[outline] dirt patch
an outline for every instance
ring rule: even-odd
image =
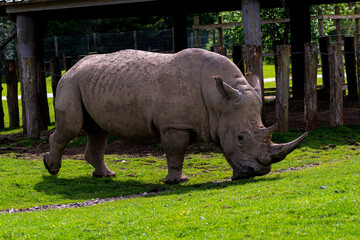
[[[49,131],[43,131],[39,140],[35,140],[30,143],[26,142],[26,137],[21,133],[17,134],[1,135],[0,138],[0,154],[5,154],[14,153],[16,157],[20,157],[26,159],[28,158],[41,160],[43,156],[49,149],[48,138],[53,133],[53,129]],[[105,154],[109,154],[126,155],[130,157],[137,157],[152,156],[163,157],[165,154],[161,144],[149,144],[129,143],[113,137],[110,137]],[[193,154],[202,153],[220,153],[222,152],[220,147],[213,143],[208,143],[204,144],[193,144],[188,147],[188,152]],[[86,144],[80,144],[76,146],[67,146],[65,149],[63,154],[64,158],[68,158],[80,160],[84,160],[83,154],[84,155]],[[86,138],[86,134],[81,133],[79,137],[83,137]]]
[[[0,154],[9,153],[13,153],[17,154],[23,158],[42,159],[44,153],[48,151],[48,138],[53,131],[43,131],[39,140],[35,140],[31,143],[27,142],[23,134],[0,135]],[[164,151],[161,144],[144,144],[128,143],[115,138],[110,138],[106,152],[106,154],[110,154],[127,155],[131,157],[156,156],[164,156]],[[304,110],[303,100],[290,99],[289,104],[289,129],[293,129],[304,130]],[[343,113],[344,119],[344,124],[360,124],[360,112],[358,99],[345,97]],[[319,126],[329,126],[329,102],[327,97],[324,97],[324,92],[318,91],[318,112],[317,117]],[[215,144],[194,144],[189,147],[188,152],[193,153],[222,153],[221,149]],[[83,159],[83,155],[85,151],[86,144],[82,144],[75,146],[67,146],[64,153],[64,158]],[[265,106],[265,125],[270,126],[276,122],[275,105],[275,101],[270,101]],[[82,132],[78,137],[85,137],[86,133]]]
[[[290,99],[289,104],[289,129],[303,130],[305,126],[304,119],[304,105],[303,100]],[[344,124],[348,125],[353,124],[360,124],[360,114],[359,99],[346,96],[344,99],[343,116],[344,120]],[[330,124],[329,118],[330,120],[329,107],[330,103],[327,96],[326,92],[318,91],[318,111],[317,116],[318,122],[318,126],[329,126]],[[265,109],[265,125],[269,126],[276,123],[276,118],[275,101],[271,101],[266,104]]]

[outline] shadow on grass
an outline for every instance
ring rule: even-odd
[[[151,183],[135,180],[118,180],[111,178],[103,178],[103,179],[88,177],[64,178],[53,176],[43,176],[43,180],[35,185],[35,191],[42,192],[48,195],[61,195],[63,198],[75,200],[86,200],[98,198],[100,199],[104,198],[124,196],[134,195],[144,193],[156,193],[166,195],[175,195],[189,192],[216,189],[222,189],[231,186],[238,186],[265,181],[275,181],[282,178],[278,176],[273,176],[270,178],[254,178],[235,181],[217,182],[209,182],[197,184],[189,184],[189,183],[173,185],[169,185],[162,182],[158,184]],[[147,195],[151,197],[155,195]]]

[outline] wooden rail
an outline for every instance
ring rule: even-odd
[[[356,14],[342,15],[338,14],[334,15],[324,15],[320,14],[322,15],[311,16],[311,20],[317,20],[330,19],[334,20],[349,19],[358,19],[360,18],[360,14]],[[198,24],[194,24],[193,27],[195,29],[212,29],[225,28],[229,28],[243,25],[243,22],[234,22],[230,23],[212,24],[202,25]],[[282,19],[275,19],[261,20],[261,24],[285,23],[290,22],[290,18],[284,18]]]

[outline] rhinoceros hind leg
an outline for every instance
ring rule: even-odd
[[[190,136],[189,132],[185,130],[168,129],[161,132],[161,137],[164,149],[166,154],[167,160],[168,170],[168,174],[165,179],[165,183],[170,184],[174,184],[184,182],[188,180],[188,177],[182,172],[185,152],[190,142]]]
[[[107,143],[107,133],[102,129],[98,126],[92,120],[86,121],[85,126],[85,130],[88,134],[87,139],[87,145],[85,153],[85,157],[86,161],[90,163],[95,169],[93,173],[93,177],[111,177],[116,175],[115,172],[111,171],[106,164],[104,160],[104,154],[106,149]],[[89,121],[91,121],[91,126],[89,126]]]

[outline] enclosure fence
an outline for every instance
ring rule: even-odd
[[[281,129],[287,130],[286,124],[288,112],[288,100],[291,95],[292,85],[291,76],[290,57],[299,54],[305,55],[307,60],[305,72],[305,120],[307,129],[316,128],[316,89],[321,88],[327,90],[332,103],[330,107],[331,117],[331,126],[343,125],[342,115],[343,97],[344,93],[359,98],[358,89],[360,89],[357,71],[360,67],[360,26],[359,21],[360,17],[359,10],[355,8],[355,15],[324,15],[319,11],[318,15],[312,17],[319,22],[319,35],[318,44],[309,43],[304,46],[304,51],[298,52],[290,52],[290,45],[278,45],[275,52],[264,52],[260,50],[261,62],[266,62],[262,67],[264,90],[264,95],[275,99],[279,106],[287,106],[277,109],[277,120],[280,124]],[[173,29],[163,29],[148,31],[135,31],[116,33],[92,33],[88,34],[50,37],[44,39],[44,53],[46,68],[36,70],[51,76],[54,88],[52,92],[56,93],[56,85],[61,76],[61,69],[67,70],[75,63],[85,55],[96,53],[109,53],[124,49],[134,49],[166,53],[173,52]],[[231,36],[223,36],[222,29],[241,25],[241,23],[223,23],[220,17],[218,21],[220,24],[200,26],[198,17],[194,17],[194,27],[188,29],[188,47],[198,47],[217,52],[228,57],[245,73],[245,64],[246,54],[242,47],[231,42]],[[325,19],[333,19],[337,34],[333,36],[325,36],[321,22]],[[342,34],[340,23],[341,19],[355,19],[354,27],[346,25],[346,29],[355,29],[353,38],[348,33]],[[0,61],[1,70],[0,74],[10,76],[10,64],[6,61]],[[280,23],[285,24],[289,19],[264,20],[262,24]],[[346,78],[344,72],[344,62],[345,58]],[[11,104],[9,97],[7,102]],[[1,107],[0,109],[0,121],[1,119]],[[9,113],[11,108],[9,104]],[[231,48],[231,52],[227,49]]]

